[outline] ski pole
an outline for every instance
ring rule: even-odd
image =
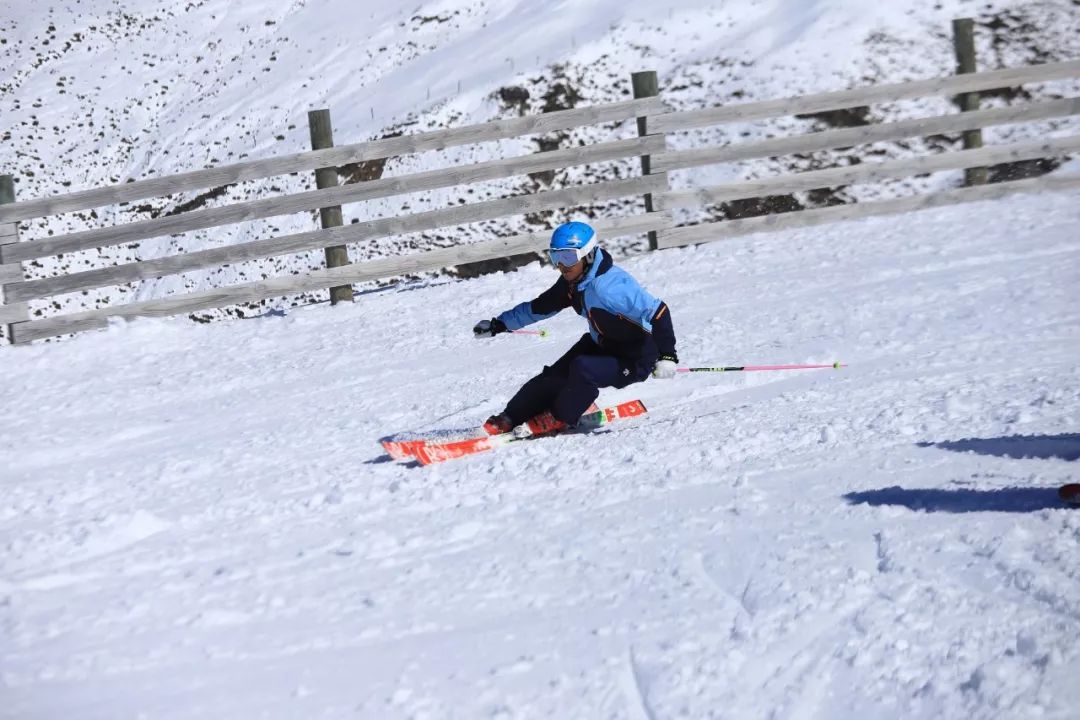
[[[514,334],[536,335],[542,337],[546,337],[549,335],[549,331],[546,329],[531,330],[523,329],[515,330],[510,332]]]
[[[677,372],[683,373],[706,372],[727,372],[750,371],[769,371],[784,370],[807,369],[821,369],[825,368],[840,369],[848,366],[839,362],[835,362],[830,364],[799,364],[777,365],[739,366],[715,367],[683,367],[677,368]]]

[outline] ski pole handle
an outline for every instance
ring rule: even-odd
[[[683,367],[677,368],[677,372],[684,373],[707,372],[734,372],[757,371],[770,371],[804,369],[822,369],[827,368],[840,369],[848,366],[839,362],[828,364],[798,364],[776,365],[741,366],[711,367]]]
[[[549,335],[549,331],[546,329],[531,330],[523,329],[515,330],[510,332],[513,334],[534,335],[541,337],[546,337]]]

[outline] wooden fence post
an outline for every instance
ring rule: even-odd
[[[957,74],[976,73],[976,56],[974,42],[974,21],[970,18],[953,19],[954,48],[957,62]],[[965,186],[985,185],[988,181],[988,170],[984,167],[965,169]],[[977,111],[979,107],[979,94],[974,91],[956,96],[962,112]],[[963,131],[963,149],[975,149],[983,147],[983,137],[981,129]]]
[[[5,247],[18,243],[18,223],[0,223],[0,325],[4,326],[9,343],[15,343],[14,324],[29,320],[28,303],[6,304],[4,284],[23,280],[21,262],[6,263],[3,256]],[[0,175],[0,204],[13,203],[15,199],[14,178],[9,175]]]
[[[333,134],[329,109],[309,110],[308,117],[312,150],[318,150],[333,147]],[[349,263],[347,247],[342,246],[325,247],[326,268],[340,267]],[[336,167],[316,169],[316,183],[318,189],[338,187],[338,171]],[[343,225],[341,206],[324,207],[320,211],[322,228],[339,227]],[[332,306],[342,301],[353,301],[353,290],[351,285],[330,287],[330,299]]]
[[[634,99],[659,96],[657,71],[639,71],[631,74],[633,94]],[[648,134],[647,117],[637,117],[637,126],[639,138]],[[651,156],[645,155],[640,157],[642,174],[651,175]],[[657,231],[648,231],[649,250],[654,250],[658,248]],[[652,193],[644,194],[645,209],[648,214],[654,212],[653,198]]]

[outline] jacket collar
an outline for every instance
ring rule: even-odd
[[[585,274],[583,278],[576,283],[576,290],[580,291],[584,291],[595,278],[607,272],[613,265],[613,260],[610,254],[602,248],[597,248],[597,254],[596,258]]]

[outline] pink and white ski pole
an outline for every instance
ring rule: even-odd
[[[848,367],[838,361],[830,364],[798,364],[776,365],[738,366],[714,367],[683,367],[677,368],[677,372],[682,373],[711,372],[735,372],[758,371],[794,370],[805,369],[823,369],[827,368],[836,369]]]

